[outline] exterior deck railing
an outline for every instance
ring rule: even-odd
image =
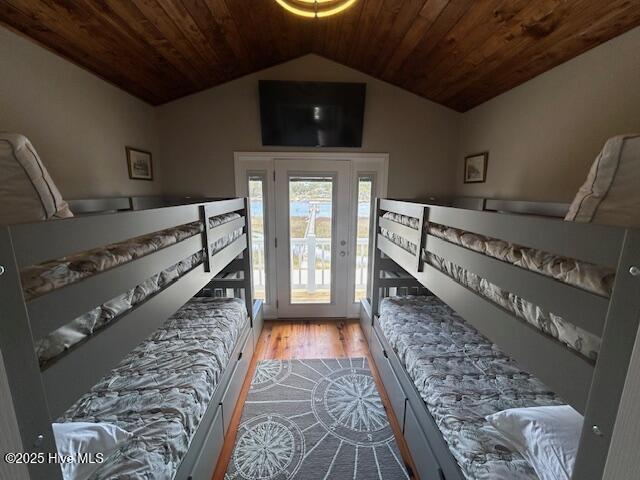
[[[291,238],[292,272],[292,289],[302,289],[312,292],[319,288],[329,288],[331,280],[331,239],[309,236],[305,238]],[[264,289],[266,281],[266,257],[263,237],[254,235],[252,242],[254,285],[256,289]],[[367,279],[369,244],[368,238],[358,238],[356,252],[356,270],[355,275],[356,289],[366,289]]]

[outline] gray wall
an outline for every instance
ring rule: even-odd
[[[165,178],[164,186],[168,193],[186,193],[208,195],[234,195],[233,152],[267,150],[261,144],[258,92],[258,79],[267,79],[366,82],[367,94],[362,148],[344,151],[384,152],[390,154],[388,195],[401,198],[418,198],[427,193],[443,194],[451,191],[455,168],[452,162],[455,152],[459,114],[451,110],[349,68],[315,55],[309,55],[158,107],[159,132]]]
[[[623,133],[640,132],[640,28],[636,28],[569,61],[477,107],[462,115],[458,153],[455,192],[461,195],[570,202],[584,180],[591,165],[607,138]],[[490,151],[487,183],[463,185],[463,156],[486,150]]]
[[[368,92],[363,148],[355,150],[390,153],[389,196],[418,199],[429,194],[454,194],[542,200],[570,201],[605,140],[612,135],[640,130],[640,27],[585,53],[462,115],[334,62],[310,55],[155,108],[133,97],[28,40],[0,27],[0,130],[22,132],[32,140],[65,197],[177,193],[219,195],[233,195],[233,151],[262,150],[260,139],[257,79],[366,81]],[[125,144],[153,151],[156,182],[129,181],[125,161]],[[490,151],[488,179],[484,184],[466,185],[462,183],[463,156],[485,150]]]
[[[155,182],[129,180],[125,158],[125,145],[150,150],[154,154],[155,166],[160,166],[154,108],[30,41],[0,26],[0,130],[24,134],[31,140],[64,197],[73,198],[92,196],[136,195],[161,193],[161,173],[157,167],[158,178]]]

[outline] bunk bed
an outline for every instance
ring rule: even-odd
[[[121,212],[119,211],[141,210],[197,203],[201,203],[218,200],[216,198],[206,197],[199,197],[172,195],[146,195],[147,196],[113,197],[98,197],[84,198],[68,200],[68,204],[70,209],[74,215],[88,215]]]
[[[638,326],[640,300],[640,234],[638,230],[559,220],[568,208],[565,204],[537,205],[533,203],[462,199],[455,207],[378,198],[375,217],[371,297],[362,302],[361,325],[421,479],[451,479],[538,478],[521,454],[505,447],[494,437],[485,417],[510,408],[569,405],[584,417],[572,479],[601,479]],[[420,289],[427,295],[387,296],[395,289]]]
[[[251,297],[248,199],[239,198],[147,209],[125,208],[118,212],[2,227],[0,236],[0,346],[23,451],[46,455],[58,451],[51,423],[110,422],[132,435],[124,444],[99,465],[91,478],[134,477],[187,479],[211,477],[262,326],[262,304]],[[35,462],[28,466],[31,480],[62,478],[59,463]],[[242,298],[217,297],[213,293],[230,291],[242,293]]]

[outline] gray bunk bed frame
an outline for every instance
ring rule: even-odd
[[[640,318],[640,230],[570,222],[540,216],[561,217],[568,207],[564,204],[543,204],[475,199],[462,199],[455,202],[460,208],[377,198],[373,229],[374,235],[371,299],[362,301],[361,322],[366,338],[421,478],[430,479],[463,480],[463,475],[413,382],[384,335],[377,320],[379,303],[391,288],[424,287],[444,301],[466,320],[559,394],[585,417],[572,479],[597,480],[602,478]],[[432,222],[615,269],[617,278],[609,299],[448,242],[423,232],[425,222]],[[597,362],[592,363],[495,304],[465,287],[421,259],[423,249],[453,262],[564,318],[586,330],[601,336],[601,346]],[[417,254],[412,254],[393,243],[380,233],[381,227],[417,245]],[[383,217],[387,211],[419,219],[419,229],[415,230]],[[384,271],[400,271],[401,275],[390,278]],[[496,212],[513,212],[526,215],[505,214]]]
[[[77,199],[68,200],[69,206],[74,215],[89,215],[107,213],[111,213],[135,210],[133,211],[197,203],[202,203],[219,200],[218,198],[208,197],[200,197],[169,195],[150,195],[148,196],[114,197],[101,197]]]
[[[186,302],[205,288],[230,288],[227,280],[219,287],[217,276],[230,271],[243,271],[243,276],[232,283],[234,290],[243,289],[250,322],[242,332],[234,351],[178,470],[175,479],[211,478],[263,323],[261,301],[252,302],[249,233],[249,208],[247,198],[231,199],[147,210],[95,215],[53,221],[0,227],[0,345],[19,434],[13,443],[21,443],[23,452],[47,454],[57,452],[51,425],[77,398],[88,390],[126,355]],[[198,220],[206,225],[203,233],[31,300],[25,302],[19,272],[24,267]],[[34,338],[40,338],[81,314],[135,286],[151,276],[201,250],[205,252],[205,262],[187,273],[69,351],[49,367],[41,370],[34,346]],[[28,464],[28,476],[33,480],[62,478],[59,464],[45,462]],[[220,251],[213,253],[208,249],[214,240],[241,228],[244,233]],[[207,218],[231,212],[239,213],[240,218],[209,228]]]

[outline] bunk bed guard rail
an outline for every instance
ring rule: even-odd
[[[464,318],[559,394],[586,417],[573,479],[600,479],[605,465],[614,424],[638,327],[640,306],[640,230],[568,222],[556,219],[504,214],[384,199],[376,201],[375,230],[376,250],[372,272],[372,313],[377,316],[382,287],[389,287],[394,280],[385,280],[383,272],[394,263],[448,304]],[[431,223],[610,268],[616,272],[614,287],[609,298],[582,289],[432,235],[425,226]],[[600,351],[595,364],[496,304],[467,288],[424,260],[428,254],[437,255],[547,310],[558,314],[575,325],[602,338]],[[416,247],[404,248],[389,238],[391,234]],[[393,216],[413,219],[410,223],[394,221]]]
[[[136,211],[0,227],[0,347],[19,434],[12,445],[25,452],[57,452],[50,425],[82,394],[87,391],[141,341],[162,325],[169,316],[210,282],[230,264],[245,269],[241,287],[249,287],[245,292],[248,314],[252,314],[251,295],[250,252],[248,248],[249,217],[248,200],[243,198]],[[200,233],[70,284],[31,299],[25,298],[20,272],[24,268],[54,259],[63,259],[68,256],[194,222],[204,224]],[[50,366],[41,367],[35,348],[36,341],[84,313],[139,285],[151,276],[201,251],[206,260],[123,314],[118,319],[67,351]],[[59,464],[36,463],[28,466],[31,479],[60,478]],[[218,251],[210,248],[216,241],[236,231],[242,231]],[[225,214],[235,214],[232,221],[210,226],[209,218]]]

